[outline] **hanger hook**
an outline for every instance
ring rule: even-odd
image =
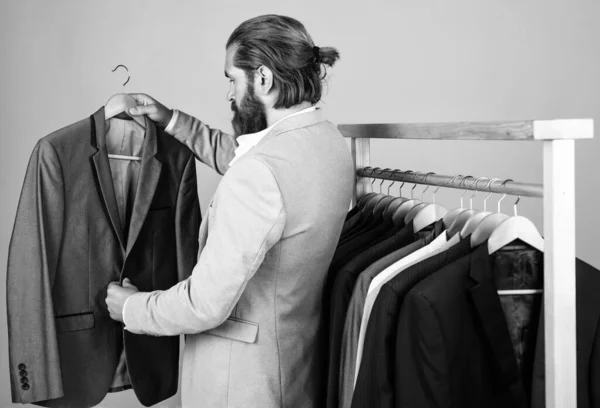
[[[130,78],[129,70],[128,69],[125,65],[120,64],[116,66],[111,72],[115,72],[119,67],[123,67],[127,72],[128,77],[124,84],[123,83],[123,87],[129,82]]]
[[[414,184],[412,188],[411,189],[411,197],[409,198],[413,199],[413,192],[417,185],[415,181],[417,176],[421,174],[420,172],[413,172],[415,173],[413,177],[413,182]]]
[[[388,186],[387,193],[387,195],[390,195],[390,189],[393,184],[395,184],[395,180],[391,179],[392,183]],[[390,176],[392,179],[397,172],[401,172],[401,170],[395,169]]]
[[[463,202],[464,197],[468,191],[466,188],[460,198],[461,205],[459,206],[462,208],[464,208],[464,200]],[[459,183],[459,188],[462,184],[463,187],[465,182],[468,178],[474,178],[473,176],[467,175],[469,176],[464,176],[462,180]]]
[[[490,190],[490,192],[486,197],[483,202],[483,211],[486,212],[487,210],[487,201],[493,194],[494,193]],[[491,186],[494,182],[501,181],[501,179],[497,178],[492,178],[488,183],[484,189],[489,189],[492,187]]]
[[[381,195],[382,192],[382,185],[386,180],[387,179],[382,179],[381,184],[380,182],[379,189]],[[391,169],[389,168],[387,168],[383,170],[381,174],[383,174],[387,171],[391,171]]]
[[[426,174],[425,173],[424,179],[423,177],[422,183],[428,183],[427,182],[427,178],[432,174],[436,174],[434,172],[430,172]],[[421,201],[424,201],[424,196],[425,192],[429,189],[430,186],[427,184],[426,185],[426,187],[421,194]]]
[[[505,192],[499,201],[498,200],[497,207],[497,212],[500,213],[501,211],[501,204],[502,200],[504,200],[507,194]],[[506,179],[506,181],[505,179],[501,185],[501,187],[505,187],[506,183],[510,181],[515,181],[511,179]]]
[[[520,201],[520,194],[519,194],[517,199],[513,205],[514,211],[514,216],[518,216],[517,206]]]
[[[473,207],[472,201],[478,191],[478,187],[477,185],[480,180],[485,179],[489,179],[486,177],[479,177],[470,187],[475,186],[475,190],[473,194],[470,197],[470,208],[472,211]]]
[[[371,192],[375,192],[374,191],[373,185],[376,180],[376,178],[372,177],[378,169],[379,171],[380,169],[381,168],[377,167],[373,169],[370,175],[372,179],[371,186]]]
[[[405,184],[405,181],[403,181],[399,188],[399,196],[402,197],[401,189],[402,189]],[[403,172],[406,175],[413,173],[415,173],[415,172],[411,170],[407,170]]]

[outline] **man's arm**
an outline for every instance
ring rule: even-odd
[[[134,294],[129,297],[123,315],[126,329],[136,334],[171,335],[198,333],[218,326],[227,319],[249,281],[262,263],[267,253],[282,237],[286,216],[278,184],[269,167],[259,159],[246,159],[236,164],[222,181],[215,201],[207,214],[210,231],[206,244],[190,277],[168,290]]]
[[[225,133],[217,129],[213,129],[199,120],[181,111],[174,110],[173,118],[165,130],[168,133],[187,146],[194,154],[198,160],[214,169],[221,175],[225,173],[229,168],[229,164],[234,157],[237,144],[234,136]]]
[[[237,145],[235,137],[217,129],[213,129],[199,120],[180,111],[169,109],[153,98],[145,94],[129,94],[140,105],[130,109],[129,114],[133,116],[146,115],[155,123],[188,147],[194,154],[198,160],[214,169],[221,175],[228,170],[230,161],[234,158]]]

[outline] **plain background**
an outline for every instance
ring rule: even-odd
[[[322,106],[333,123],[429,122],[577,118],[600,118],[600,3],[592,0],[517,0],[393,1],[301,1],[261,0],[253,2],[211,1],[66,1],[0,0],[0,184],[1,188],[0,235],[0,407],[11,406],[6,329],[5,270],[8,247],[18,199],[30,153],[39,137],[91,115],[114,93],[123,92],[124,72],[110,73],[117,64],[127,64],[132,76],[125,92],[146,92],[170,107],[175,107],[229,132],[231,113],[226,97],[228,84],[223,74],[225,43],[232,30],[244,20],[265,13],[289,14],[303,22],[317,45],[338,47],[342,58],[330,72]],[[437,173],[509,178],[524,182],[542,183],[542,146],[534,142],[435,142],[372,141],[372,165]],[[584,260],[600,268],[598,203],[600,140],[576,142],[577,255]],[[220,178],[198,163],[200,205],[204,211]],[[532,219],[541,230],[542,200],[523,198],[518,212]],[[100,407],[140,407],[132,391],[109,395]],[[437,201],[450,207],[459,205],[460,190],[440,190]],[[514,196],[502,202],[502,210],[511,213]],[[178,396],[157,406],[177,407]],[[474,198],[474,205],[480,209],[483,193]],[[494,207],[499,197],[491,197],[488,203]]]

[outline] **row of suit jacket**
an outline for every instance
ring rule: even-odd
[[[189,276],[196,262],[200,219],[194,156],[183,144],[166,134],[146,118],[145,129],[133,129],[133,124],[114,119],[106,120],[103,107],[92,115],[40,139],[33,150],[27,169],[20,197],[9,249],[7,280],[7,300],[11,390],[13,403],[31,403],[52,407],[89,407],[99,404],[108,392],[132,388],[140,402],[147,407],[176,394],[178,386],[179,336],[156,337],[134,334],[123,330],[123,325],[111,319],[105,301],[108,283],[128,278],[142,291],[165,290]],[[140,154],[141,161],[133,163],[113,162],[107,154]]]
[[[324,324],[327,340],[327,369],[326,406],[330,408],[391,407],[405,408],[422,407],[545,407],[543,295],[498,296],[498,290],[515,289],[541,289],[543,285],[543,253],[517,240],[491,255],[486,243],[472,249],[469,237],[448,236],[442,219],[415,234],[412,222],[396,223],[371,209],[355,207],[348,213],[337,249],[331,264],[323,298],[326,311]],[[600,321],[600,271],[577,258],[576,262],[577,320],[577,361],[578,407],[600,407],[600,337],[597,333]]]

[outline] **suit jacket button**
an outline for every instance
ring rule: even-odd
[[[28,391],[30,387],[29,384],[23,384],[22,387],[22,389],[27,391],[27,389]]]
[[[21,377],[21,380],[20,380],[22,384],[24,384],[28,383],[28,378],[26,377]]]
[[[21,370],[25,370],[26,367],[25,364],[22,363],[18,365],[18,369]]]
[[[19,374],[20,374],[21,377],[26,377],[27,375],[27,371],[23,370],[21,370]]]

